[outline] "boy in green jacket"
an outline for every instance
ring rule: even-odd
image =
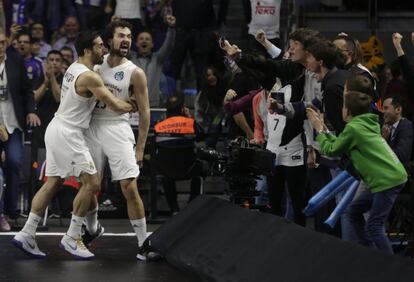
[[[342,116],[347,125],[341,134],[336,137],[328,132],[320,114],[309,108],[307,110],[308,119],[319,135],[315,138],[320,144],[322,154],[329,156],[348,155],[354,168],[368,188],[357,194],[345,212],[349,218],[351,226],[360,244],[368,245],[372,242],[379,249],[388,253],[393,253],[391,245],[385,233],[385,224],[394,202],[400,191],[407,180],[407,174],[403,166],[381,135],[380,127],[377,115],[370,113],[371,99],[367,94],[351,91],[345,94],[342,112]],[[365,223],[363,214],[369,211],[369,217]]]

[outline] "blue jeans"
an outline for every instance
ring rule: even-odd
[[[359,189],[355,197],[346,210],[341,220],[346,224],[347,228],[344,234],[346,239],[367,246],[373,244],[380,250],[392,254],[393,252],[391,245],[385,233],[385,222],[387,219],[397,197],[404,185],[400,185],[382,192],[372,193],[367,189]],[[366,221],[365,219],[363,213],[370,212]]]
[[[0,213],[4,213],[8,215],[13,218],[17,216],[17,208],[18,198],[20,191],[20,175],[22,167],[22,159],[23,147],[22,132],[16,128],[13,133],[9,135],[9,139],[5,142],[0,142],[0,146],[5,152],[6,159],[4,173],[6,182],[6,186],[4,192],[3,198],[0,202]]]

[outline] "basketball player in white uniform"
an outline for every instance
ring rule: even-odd
[[[85,31],[79,35],[75,45],[80,59],[72,64],[65,73],[61,90],[61,101],[55,116],[48,126],[45,134],[46,154],[46,174],[48,178],[46,182],[35,195],[32,201],[31,211],[24,227],[12,240],[15,245],[31,256],[42,258],[46,255],[38,249],[35,239],[36,229],[47,206],[53,197],[60,188],[66,177],[75,176],[80,178],[82,186],[74,201],[73,213],[69,229],[60,242],[59,246],[78,258],[87,259],[95,257],[84,245],[81,238],[81,227],[94,195],[101,188],[96,168],[84,138],[84,131],[88,128],[97,99],[105,103],[114,110],[124,113],[133,110],[132,104],[116,98],[105,88],[101,77],[91,70],[95,64],[102,63],[104,46],[101,38],[97,35]]]
[[[134,148],[135,140],[133,132],[129,122],[129,115],[115,112],[107,107],[105,103],[99,102],[94,110],[90,127],[86,134],[87,141],[99,173],[102,175],[107,157],[110,167],[113,181],[120,181],[122,192],[127,202],[128,217],[137,236],[139,250],[137,258],[144,261],[147,257],[141,247],[146,238],[146,223],[144,206],[138,191],[137,180],[139,173],[139,167],[137,163],[141,163],[143,159],[144,149],[149,127],[149,103],[146,76],[142,70],[126,58],[129,52],[131,44],[131,25],[124,21],[115,21],[107,26],[106,31],[108,37],[109,54],[105,56],[103,64],[95,67],[95,71],[100,74],[107,88],[118,98],[128,100],[130,96],[136,99],[139,113],[139,134],[136,148]],[[97,214],[98,206],[96,200],[86,218],[85,242],[90,241],[102,235],[103,229],[97,221]]]

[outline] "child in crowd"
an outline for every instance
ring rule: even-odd
[[[350,219],[350,224],[358,239],[358,243],[365,245],[373,244],[379,249],[388,253],[392,253],[392,247],[385,233],[385,224],[395,200],[407,180],[407,174],[403,166],[381,135],[380,127],[377,115],[370,113],[371,107],[371,97],[363,93],[353,91],[349,91],[344,96],[342,112],[343,119],[347,124],[344,130],[336,137],[327,131],[321,115],[309,107],[307,113],[308,119],[318,134],[316,139],[320,144],[322,154],[329,156],[336,156],[347,153],[357,174],[367,186],[369,190],[364,190],[357,194],[346,210]],[[369,216],[366,221],[362,215],[369,211]]]

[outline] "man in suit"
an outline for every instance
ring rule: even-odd
[[[23,148],[22,139],[22,135],[27,125],[34,126],[40,125],[40,120],[34,112],[35,106],[33,94],[30,83],[26,74],[26,70],[23,59],[17,54],[9,52],[6,53],[7,41],[5,34],[0,31],[0,124],[4,125],[9,135],[8,141],[0,141],[0,150],[4,150],[6,155],[5,174],[7,188],[4,193],[4,201],[0,201],[0,225],[2,230],[7,231],[10,227],[5,219],[4,213],[15,219],[20,188],[20,173],[22,166],[22,154]]]
[[[407,119],[402,117],[402,113],[403,109],[402,104],[399,98],[395,97],[390,97],[383,100],[384,124],[382,130],[382,134],[399,159],[407,169],[411,159],[413,138],[413,129],[411,121]]]
[[[402,117],[403,108],[401,99],[394,97],[390,97],[383,100],[384,123],[382,130],[382,134],[399,159],[406,169],[409,175],[409,180],[405,188],[411,190],[408,192],[410,195],[410,200],[407,206],[413,216],[414,212],[414,200],[413,171],[411,167],[413,140],[413,129],[411,121]],[[412,246],[407,249],[413,250]],[[406,205],[402,202],[404,207]]]

